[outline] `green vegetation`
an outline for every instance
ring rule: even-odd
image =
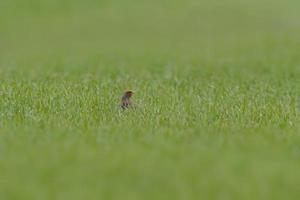
[[[224,1],[174,0],[126,0],[120,1],[72,0],[0,0],[0,199],[10,200],[55,199],[131,199],[229,199],[299,199],[300,169],[300,56],[300,3],[295,0],[278,1],[264,0],[228,0]],[[133,99],[137,105],[136,109],[122,112],[118,106],[121,95],[125,89],[133,89],[136,93]]]

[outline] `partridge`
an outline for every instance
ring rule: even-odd
[[[129,90],[127,91],[125,91],[122,97],[121,101],[121,105],[120,105],[123,110],[128,109],[130,106],[131,108],[132,103],[131,102],[131,98],[134,93],[133,91]]]

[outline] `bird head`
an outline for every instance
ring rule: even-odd
[[[135,93],[133,91],[129,90],[127,91],[125,91],[124,96],[128,98],[129,98]]]

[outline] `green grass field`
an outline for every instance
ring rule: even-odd
[[[300,167],[300,2],[295,0],[228,0],[224,1],[174,0],[101,0],[0,0],[0,200],[83,200],[114,199],[143,200],[187,199],[252,200],[300,199]],[[122,94],[127,88],[135,91],[134,100],[138,108],[123,112],[118,106]]]

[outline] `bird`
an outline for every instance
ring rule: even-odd
[[[131,98],[134,93],[134,92],[130,90],[126,90],[128,91],[125,91],[121,99],[121,103],[120,105],[123,110],[127,109],[132,106],[131,99]]]

